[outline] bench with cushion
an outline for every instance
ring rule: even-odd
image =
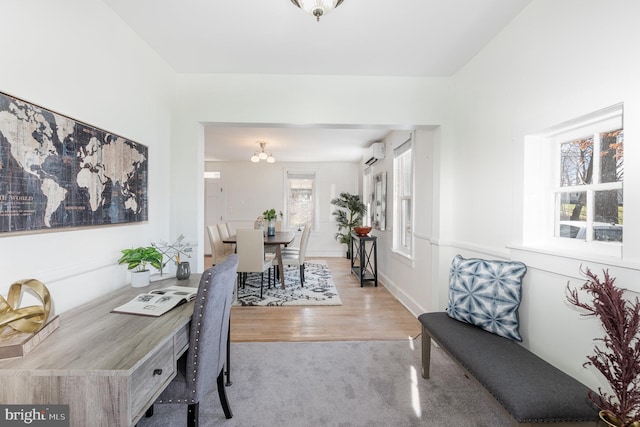
[[[561,423],[555,425],[580,426],[597,426],[598,412],[588,399],[589,388],[532,353],[516,341],[520,341],[517,312],[520,302],[521,281],[526,271],[524,264],[518,262],[465,259],[458,255],[452,262],[450,278],[449,301],[447,312],[424,313],[418,318],[422,325],[422,369],[424,378],[429,378],[431,345],[432,338],[453,360],[458,363],[492,395],[515,420],[515,424],[521,426],[536,423]]]
[[[530,423],[580,423],[595,427],[598,414],[587,398],[589,389],[578,381],[543,360],[516,342],[488,332],[476,326],[467,324],[451,318],[444,311],[421,314],[419,318],[423,328],[422,343],[422,374],[424,378],[429,378],[431,338],[454,360],[458,363],[470,374],[500,403],[519,425]]]

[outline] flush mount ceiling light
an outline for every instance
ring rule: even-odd
[[[258,144],[260,145],[260,151],[256,151],[253,155],[250,160],[255,163],[257,163],[261,161],[262,160],[266,160],[268,164],[269,163],[273,163],[275,162],[275,158],[271,154],[267,154],[265,151],[266,142],[260,142],[259,140]]]
[[[317,21],[319,21],[320,17],[323,16],[340,5],[345,0],[291,0],[294,5],[305,11],[311,15],[316,17]]]

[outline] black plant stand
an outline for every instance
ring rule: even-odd
[[[354,232],[351,235],[350,251],[351,255],[351,271],[359,278],[361,287],[363,287],[365,282],[373,281],[376,288],[378,283],[377,260],[377,237],[369,235],[362,236]]]

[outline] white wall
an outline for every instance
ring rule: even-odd
[[[205,166],[207,171],[220,171],[222,176],[223,191],[226,207],[226,222],[253,227],[253,221],[266,210],[273,208],[278,212],[284,211],[285,188],[284,183],[286,170],[314,171],[316,175],[316,189],[318,200],[318,228],[313,230],[309,238],[308,256],[345,256],[346,246],[336,241],[334,237],[337,230],[332,214],[336,207],[330,204],[331,199],[343,192],[358,194],[359,172],[359,163],[340,162],[330,163],[279,163],[270,164],[263,162],[255,164],[247,161],[245,162],[207,162]]]
[[[100,0],[29,0],[0,2],[0,51],[3,59],[0,68],[0,90],[9,94],[144,144],[149,147],[149,222],[141,225],[116,226],[15,236],[0,236],[0,257],[2,264],[0,275],[0,294],[5,295],[10,284],[20,279],[38,278],[50,289],[55,309],[58,313],[125,284],[127,278],[126,267],[115,265],[121,249],[137,245],[148,245],[152,240],[168,239],[170,166],[169,155],[171,112],[175,83],[174,73]]]
[[[393,131],[384,139],[386,152],[384,160],[380,160],[372,166],[372,177],[381,172],[386,172],[387,180],[386,203],[386,219],[385,230],[372,229],[372,234],[377,236],[378,256],[378,272],[381,282],[416,316],[426,311],[432,311],[439,308],[439,288],[432,286],[433,260],[435,255],[432,249],[437,240],[433,230],[438,227],[437,196],[436,187],[438,180],[437,155],[440,142],[440,127],[412,131]],[[412,137],[412,155],[414,163],[414,240],[413,238],[414,254],[411,258],[393,252],[394,213],[393,192],[394,194],[393,149]]]
[[[639,137],[640,89],[640,57],[637,53],[640,36],[637,25],[640,3],[635,1],[565,0],[534,0],[520,15],[453,78],[454,130],[453,144],[442,146],[443,180],[452,182],[451,192],[454,196],[444,209],[449,212],[442,229],[447,231],[439,251],[441,259],[439,286],[444,290],[447,285],[446,261],[458,252],[462,255],[522,259],[528,266],[520,315],[524,345],[593,388],[603,383],[599,374],[583,369],[582,365],[592,350],[592,339],[602,333],[598,323],[580,318],[579,313],[565,302],[565,288],[569,280],[575,287],[585,282],[579,271],[580,264],[608,268],[625,276],[617,284],[622,287],[637,286],[640,237],[640,177]],[[578,254],[569,254],[573,259],[551,254],[540,254],[521,249],[523,143],[526,135],[620,102],[624,102],[625,123],[624,260],[598,259],[600,265]],[[512,252],[510,246],[519,247]]]

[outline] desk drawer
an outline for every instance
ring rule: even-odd
[[[183,328],[178,331],[174,337],[174,345],[176,356],[176,360],[186,351],[189,345],[190,323],[187,323]]]
[[[131,400],[132,398],[131,409],[133,417],[137,416],[141,411],[145,410],[166,386],[175,375],[175,363],[173,343],[171,340],[169,344],[149,356],[132,374],[130,378]]]

